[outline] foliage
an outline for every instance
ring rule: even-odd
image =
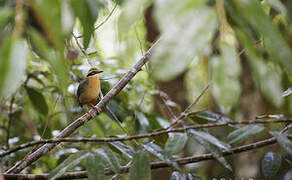
[[[70,137],[122,137],[156,132],[167,127],[176,119],[173,115],[183,115],[182,127],[196,124],[225,123],[251,120],[261,114],[284,114],[286,118],[292,115],[292,98],[291,94],[292,76],[292,3],[288,0],[247,0],[243,1],[235,0],[157,0],[153,1],[117,0],[108,1],[98,0],[32,0],[28,1],[16,0],[2,0],[0,6],[0,154],[21,144],[35,140],[54,138],[70,123],[87,112],[89,107],[79,107],[76,101],[76,92],[78,84],[91,66],[96,66],[104,71],[101,75],[101,86],[103,94],[107,93],[143,54],[151,45],[150,36],[157,31],[156,39],[160,38],[159,43],[154,47],[150,61],[107,106],[101,114],[75,131]],[[224,152],[229,151],[232,147],[264,138],[274,137],[281,148],[266,149],[256,152],[258,175],[261,179],[289,174],[292,148],[289,132],[280,132],[281,125],[247,125],[240,127],[231,123],[224,127],[166,133],[136,140],[101,143],[63,143],[52,151],[27,168],[25,173],[50,173],[49,178],[57,179],[69,171],[87,170],[88,179],[109,179],[113,175],[123,179],[149,179],[154,176],[151,163],[164,160],[171,169],[170,179],[194,179],[224,175],[235,178],[241,166],[235,163],[234,157],[223,157]],[[184,166],[178,164],[177,158],[201,155],[208,152],[220,163],[212,172],[206,163],[196,163]],[[0,170],[7,170],[31,152],[32,148],[14,152],[13,154],[0,158]],[[185,104],[174,100],[176,98],[191,104],[210,81],[210,89],[188,112],[184,112]],[[129,167],[129,173],[122,171],[124,167]],[[184,85],[177,90],[178,81]],[[172,85],[162,91],[167,83]],[[121,128],[116,119],[121,120]],[[149,17],[150,12],[153,23]]]

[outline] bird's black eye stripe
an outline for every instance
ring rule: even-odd
[[[87,77],[92,76],[96,74],[95,72],[90,72],[87,76]]]

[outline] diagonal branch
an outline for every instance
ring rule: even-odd
[[[271,138],[266,139],[252,143],[232,148],[233,149],[222,151],[222,155],[225,156],[236,154],[256,149],[264,147],[270,145],[275,144],[277,141],[275,137],[271,137]],[[180,165],[183,165],[198,162],[210,160],[215,158],[211,153],[202,154],[202,155],[187,157],[174,159],[174,161]],[[18,179],[39,180],[48,179],[49,174],[10,174],[4,173],[3,176],[7,179],[5,180],[14,179]],[[78,172],[69,172],[64,174],[60,179],[76,179],[87,178],[87,171],[80,171]],[[152,162],[150,165],[152,170],[153,169],[166,168],[171,166],[169,164],[163,161],[159,161],[157,162]],[[130,168],[130,166],[124,166],[120,168],[120,173],[128,173]],[[105,174],[108,175],[112,175],[115,173],[108,169],[105,169]],[[292,139],[292,135],[290,133],[287,137],[287,138]]]
[[[279,123],[292,123],[292,119],[278,119],[274,120],[262,120],[244,121],[218,122],[214,123],[202,124],[191,125],[179,128],[175,128],[166,130],[166,129],[145,134],[141,134],[132,136],[118,137],[114,137],[92,138],[63,138],[51,139],[36,141],[29,142],[18,146],[7,151],[2,152],[0,153],[0,157],[3,157],[7,155],[20,150],[26,148],[36,145],[50,143],[57,143],[66,142],[77,143],[81,142],[86,143],[90,142],[99,143],[106,143],[120,141],[128,141],[138,139],[149,138],[157,136],[164,134],[176,132],[184,132],[190,129],[198,129],[205,128],[218,127],[230,125],[243,124],[245,125],[250,124],[258,124]]]
[[[122,78],[104,97],[96,106],[98,108],[103,109],[109,101],[119,93],[129,82],[136,74],[137,72],[141,70],[142,66],[148,61],[154,46],[158,43],[158,39],[152,46],[137,62]],[[56,146],[59,144],[57,143],[48,143],[50,144],[45,144],[35,151],[27,156],[26,158],[17,163],[5,173],[17,173],[21,172],[24,168],[28,166],[37,160],[41,157],[46,154]],[[99,114],[95,111],[91,109],[90,111],[79,118],[70,124],[64,129],[61,131],[59,135],[55,137],[55,139],[67,137],[75,131],[75,130],[83,125],[92,118],[90,114],[94,115],[94,117],[98,115]]]

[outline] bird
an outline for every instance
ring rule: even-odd
[[[77,101],[79,105],[79,106],[83,107],[83,105],[88,104],[92,107],[92,109],[96,110],[98,113],[101,112],[101,109],[93,105],[93,103],[94,103],[98,100],[101,89],[100,86],[100,80],[98,76],[98,74],[104,72],[94,67],[92,68],[90,68],[88,72],[86,77],[80,82],[77,91]]]

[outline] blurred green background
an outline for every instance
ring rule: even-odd
[[[29,141],[52,138],[68,125],[87,111],[89,107],[79,108],[76,99],[76,92],[78,84],[90,67],[95,66],[104,71],[101,75],[101,85],[103,94],[107,93],[159,37],[160,41],[154,49],[149,62],[108,105],[115,115],[131,135],[147,133],[164,128],[190,104],[199,96],[206,85],[210,83],[210,88],[192,109],[184,125],[209,123],[215,121],[250,121],[262,115],[270,119],[289,118],[292,113],[292,75],[292,1],[288,0],[160,0],[25,0],[0,0],[0,153]],[[292,179],[291,162],[292,142],[284,135],[279,134],[278,142],[282,145],[273,145],[224,158],[220,154],[222,149],[254,142],[271,136],[271,131],[280,131],[283,124],[266,124],[243,126],[225,126],[167,135],[127,142],[107,143],[64,143],[29,167],[23,172],[38,174],[51,172],[51,176],[60,175],[60,167],[66,158],[69,163],[86,152],[90,152],[73,167],[68,167],[69,171],[89,170],[89,179],[110,179],[112,176],[103,176],[101,171],[95,170],[108,167],[114,171],[130,162],[138,167],[127,174],[116,175],[120,179],[176,179],[249,178],[260,179],[276,177],[280,179]],[[106,111],[73,133],[70,137],[98,137],[126,135],[115,122],[111,114]],[[211,151],[217,160],[194,163],[179,167],[172,160],[176,157],[185,157],[203,154]],[[32,149],[25,149],[0,158],[1,171],[5,171],[23,158]],[[173,167],[159,170],[148,170],[150,161],[166,160]],[[95,163],[103,160],[108,163]]]

